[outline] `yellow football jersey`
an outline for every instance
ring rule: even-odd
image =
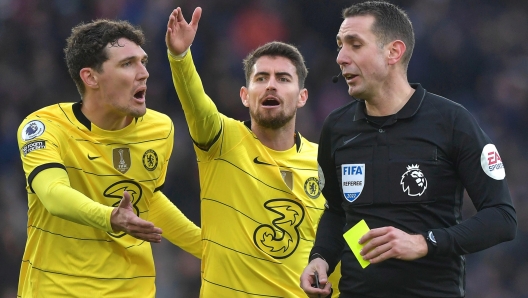
[[[250,124],[235,120],[218,113],[215,106],[205,93],[195,69],[190,52],[180,61],[169,55],[174,82],[194,141],[198,162],[201,192],[201,217],[203,252],[201,297],[306,297],[300,286],[300,276],[307,264],[310,251],[313,246],[318,223],[324,209],[325,200],[321,193],[318,180],[317,145],[306,140],[297,132],[295,136],[295,146],[285,151],[275,151],[263,145],[249,128]],[[335,289],[340,275],[336,273],[331,278]]]
[[[135,119],[129,126],[117,131],[102,130],[89,121],[81,112],[81,103],[64,103],[50,106],[34,112],[23,121],[18,131],[18,139],[21,157],[27,180],[28,206],[27,241],[20,275],[18,297],[155,297],[155,270],[150,243],[139,240],[122,232],[113,233],[109,220],[108,206],[118,206],[125,189],[130,193],[134,210],[139,217],[152,222],[164,230],[163,236],[199,257],[201,253],[200,230],[186,218],[177,209],[160,191],[165,179],[169,159],[172,151],[174,128],[171,120],[165,115],[149,109],[143,117]],[[52,215],[44,206],[32,188],[32,180],[40,173],[49,168],[61,168],[67,172],[71,187],[104,207],[70,211],[72,218],[84,218],[81,224]]]

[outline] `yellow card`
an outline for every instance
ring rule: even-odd
[[[359,239],[370,230],[365,221],[362,220],[354,226],[343,235],[346,241],[362,267],[363,268],[367,267],[371,263],[368,261],[363,259],[360,254],[360,250],[365,246],[358,243]]]

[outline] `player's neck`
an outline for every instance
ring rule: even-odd
[[[291,121],[291,123],[284,126],[284,127],[277,129],[271,129],[262,127],[258,125],[252,123],[252,130],[260,141],[267,147],[273,150],[278,151],[283,151],[287,150],[291,148],[295,145],[295,132],[294,121]]]
[[[115,112],[109,111],[102,106],[97,104],[94,100],[87,100],[84,98],[82,103],[81,110],[82,112],[90,122],[94,124],[98,127],[104,130],[110,131],[119,130],[124,128],[130,124],[133,118],[129,116],[117,115]]]

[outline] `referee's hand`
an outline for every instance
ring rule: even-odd
[[[360,238],[359,243],[364,245],[360,253],[364,259],[369,261],[373,264],[382,262],[388,259],[394,258],[400,260],[411,261],[425,256],[428,251],[427,243],[422,235],[411,235],[399,229],[390,226],[388,227],[384,227],[372,229]]]
[[[130,198],[130,194],[126,191],[124,191],[122,200],[118,206],[112,211],[111,218],[111,225],[114,232],[124,232],[138,239],[150,242],[161,243],[161,238],[162,230],[154,225],[153,223],[144,220],[138,217],[134,211]]]
[[[320,258],[317,258],[312,260],[304,270],[300,278],[300,286],[309,298],[316,298],[327,297],[331,292],[331,284],[328,280],[327,275],[328,265],[326,261]],[[318,272],[320,288],[315,287],[316,282],[314,273],[317,271]]]

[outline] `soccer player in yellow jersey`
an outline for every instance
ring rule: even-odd
[[[24,119],[17,133],[23,167],[26,174],[29,209],[27,231],[28,237],[22,263],[17,297],[155,297],[155,271],[150,242],[160,242],[162,236],[197,257],[201,257],[201,230],[184,216],[161,191],[166,177],[167,167],[173,147],[174,128],[171,120],[165,115],[146,108],[147,55],[141,47],[144,42],[144,36],[141,30],[124,21],[97,20],[74,27],[65,47],[66,60],[70,74],[77,85],[82,100],[75,103],[60,103],[38,110]]]
[[[251,121],[244,122],[229,118],[219,112],[213,102],[205,92],[194,65],[189,47],[194,39],[201,14],[201,8],[196,9],[189,24],[182,16],[181,8],[176,8],[169,17],[166,40],[174,85],[179,96],[195,147],[200,175],[202,240],[203,245],[201,297],[306,297],[299,285],[299,279],[312,248],[319,219],[324,209],[325,200],[319,189],[317,161],[317,145],[306,140],[295,128],[296,111],[305,105],[308,93],[304,86],[307,70],[302,56],[295,47],[281,42],[268,43],[252,52],[244,62],[247,86],[240,89],[241,102],[249,109]],[[335,281],[340,277],[338,273],[333,276]]]

